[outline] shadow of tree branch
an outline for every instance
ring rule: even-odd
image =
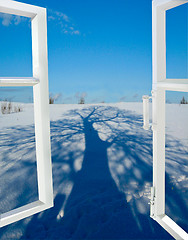
[[[55,203],[55,207],[30,218],[30,222],[24,226],[25,232],[22,239],[133,239],[172,239],[162,228],[149,217],[149,211],[148,200],[152,178],[152,134],[142,130],[142,117],[132,112],[113,107],[103,106],[87,107],[81,110],[76,109],[66,112],[62,117],[62,119],[51,123],[51,133]],[[172,144],[181,145],[177,140],[171,139],[167,148],[167,192],[168,194],[167,205],[170,209],[176,205],[176,212],[180,217],[177,222],[183,224],[184,228],[188,228],[187,224],[182,221],[181,217],[185,218],[187,207],[185,200],[180,193],[177,197],[177,194],[179,190],[177,185],[173,185],[170,175],[173,175],[173,163],[176,162],[180,172],[186,175],[186,170],[182,171],[179,167],[187,164],[185,156],[187,152],[178,147],[171,149]],[[15,228],[24,224],[24,220],[14,224]],[[6,230],[0,230],[1,237]]]

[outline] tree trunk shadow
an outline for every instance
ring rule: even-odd
[[[143,215],[135,211],[134,203],[127,203],[124,193],[120,192],[110,172],[108,160],[107,149],[113,144],[106,141],[101,140],[97,130],[92,126],[95,122],[91,117],[94,112],[93,110],[86,118],[79,114],[83,122],[83,130],[85,138],[85,148],[84,157],[81,170],[74,174],[72,179],[74,183],[73,188],[67,200],[64,195],[58,194],[55,199],[55,207],[43,213],[41,218],[39,214],[34,216],[28,225],[23,239],[95,239],[157,239],[172,239],[157,223],[150,219],[149,215]],[[64,204],[64,209],[62,210],[63,202]]]

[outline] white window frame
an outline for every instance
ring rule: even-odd
[[[49,104],[48,75],[47,39],[47,32],[46,9],[10,0],[0,0],[0,12],[3,13],[16,15],[31,18],[32,26],[32,49],[33,71],[33,77],[29,78],[0,78],[0,86],[33,86],[34,102],[35,130],[36,148],[37,170],[39,200],[24,206],[0,215],[0,227],[2,227],[40,212],[53,206],[53,193],[51,155],[50,136]]]
[[[176,239],[188,239],[188,234],[171,219],[165,214],[165,95],[166,91],[179,91],[188,92],[188,79],[167,79],[166,76],[166,11],[173,8],[183,4],[188,3],[188,0],[153,0],[152,4],[153,6],[152,14],[153,20],[152,26],[153,30],[153,92],[152,90],[153,96],[153,140],[153,185],[151,193],[151,205],[150,212],[151,217],[155,220],[167,231]]]

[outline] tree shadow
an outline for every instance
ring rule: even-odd
[[[35,141],[34,126],[18,127],[13,127],[6,130],[4,129],[0,131],[0,153],[1,151],[0,160],[0,176],[1,180],[0,195],[0,213],[3,213],[37,200],[38,193],[37,186],[37,175],[36,164],[35,145]]]
[[[96,106],[77,110],[72,110],[63,115],[62,120],[51,123],[52,148],[55,206],[51,209],[19,222],[0,230],[0,236],[9,236],[4,233],[21,228],[23,231],[22,239],[171,239],[170,235],[165,232],[160,226],[149,217],[149,209],[148,200],[152,178],[152,140],[151,135],[142,130],[142,118],[134,113],[113,107],[105,106]],[[178,190],[177,186],[173,186],[173,192],[169,193],[167,203],[171,209],[170,203],[176,206],[176,212],[181,216],[185,216],[186,205],[185,200],[181,195],[176,196]],[[171,152],[168,157],[172,160],[168,162],[178,161],[178,164],[185,165],[187,160],[183,157],[185,152],[180,151],[176,153]],[[167,173],[167,185],[172,187],[172,183]],[[181,204],[184,209],[177,205]],[[186,223],[183,227],[187,228]]]

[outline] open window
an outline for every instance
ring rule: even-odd
[[[153,102],[153,122],[152,126],[153,130],[153,185],[151,193],[151,217],[155,220],[167,231],[176,239],[188,239],[188,234],[169,217],[165,213],[165,97],[166,91],[177,91],[188,92],[188,79],[167,79],[166,68],[166,11],[186,3],[188,3],[188,0],[153,0],[153,67],[153,88],[152,92],[153,94],[152,98]]]
[[[35,134],[36,148],[37,171],[38,189],[38,200],[34,202],[0,215],[0,227],[2,227],[47,209],[53,206],[53,199],[52,176],[51,156],[50,137],[49,107],[48,80],[48,70],[47,47],[47,32],[46,13],[46,9],[14,1],[0,0],[0,13],[11,14],[31,18],[32,36],[32,50],[33,72],[33,76],[29,78],[14,78],[6,77],[0,78],[0,87],[26,87],[28,86],[33,87],[34,111]]]

